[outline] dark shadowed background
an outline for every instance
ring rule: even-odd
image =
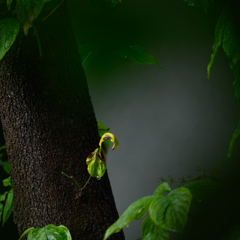
[[[144,196],[151,195],[158,185],[158,178],[171,176],[175,178],[200,175],[196,170],[197,165],[209,171],[217,166],[221,170],[221,175],[233,174],[240,152],[237,143],[229,163],[224,166],[223,162],[227,153],[232,134],[236,128],[240,114],[238,103],[234,96],[234,90],[232,86],[234,79],[225,54],[221,48],[217,55],[211,73],[210,79],[207,79],[207,66],[212,52],[213,36],[212,27],[203,22],[193,9],[180,0],[146,0],[140,1],[132,0],[124,1],[114,10],[100,10],[92,5],[90,1],[85,0],[78,4],[83,7],[77,8],[74,3],[69,1],[69,7],[78,44],[101,44],[105,46],[105,51],[98,53],[91,61],[85,71],[97,119],[101,120],[117,137],[121,145],[116,151],[109,151],[107,158],[108,171],[119,214],[122,214],[131,203]],[[141,66],[129,61],[112,56],[107,50],[113,46],[122,44],[133,45],[137,44],[145,47],[150,54],[154,55],[162,66],[160,69],[157,65]],[[138,239],[141,235],[141,221],[133,221],[125,231],[126,239]],[[170,239],[181,239],[181,234],[173,234]]]

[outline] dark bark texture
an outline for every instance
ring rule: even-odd
[[[0,103],[1,117],[10,164],[14,195],[14,205],[13,209],[14,221],[17,225],[20,234],[30,227],[39,228],[49,224],[64,225],[70,229],[73,240],[102,240],[106,229],[117,220],[118,216],[107,173],[100,181],[92,179],[83,192],[82,197],[76,198],[79,189],[74,182],[60,173],[64,172],[73,176],[83,187],[89,176],[87,170],[86,157],[97,148],[99,140],[96,121],[88,90],[84,73],[82,69],[65,2],[48,19],[41,23],[41,20],[48,14],[43,12],[35,22],[42,48],[42,56],[39,55],[39,48],[36,36],[31,28],[27,37],[20,31],[15,42],[10,50],[0,62]],[[7,17],[5,3],[0,5],[0,19]],[[108,239],[124,239],[124,234],[121,232]]]

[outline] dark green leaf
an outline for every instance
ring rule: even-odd
[[[92,44],[84,44],[79,46],[78,45],[78,50],[80,55],[83,68],[86,69],[86,68],[91,60],[97,53],[97,46]]]
[[[89,155],[86,161],[86,162],[88,166],[87,171],[88,169],[89,174],[93,177],[99,178],[98,179],[99,181],[104,174],[106,170],[106,166],[104,162],[102,161],[98,155],[99,149],[97,148],[93,153]]]
[[[10,168],[9,161],[4,161],[2,164],[4,170],[9,174],[10,174]]]
[[[13,44],[16,37],[20,28],[20,26],[17,20],[15,19],[9,18],[4,19],[0,20],[0,60],[1,60]],[[2,146],[0,150],[2,150],[3,149]]]
[[[29,228],[25,231],[24,232],[19,239],[20,240],[26,235],[30,233],[32,231],[36,229],[34,227],[30,227],[32,228]]]
[[[45,3],[46,3],[52,0],[40,0],[36,1],[30,0],[18,0],[16,5],[17,15],[19,21],[23,26],[25,36],[26,35],[27,35],[29,28],[32,27],[32,22],[33,24],[34,19],[36,19],[42,10]]]
[[[130,221],[134,220],[138,220],[145,216],[145,215],[147,212],[150,204],[153,199],[153,196],[148,196],[143,198],[142,198],[131,204],[128,208],[116,222],[108,228],[105,234],[104,239],[104,240],[114,233],[116,233],[120,231],[124,226],[128,225]]]
[[[47,12],[49,12],[55,9],[58,5],[59,0],[50,0],[52,1],[48,2],[44,5],[44,9],[43,10]]]
[[[167,193],[171,192],[171,190],[168,184],[169,183],[164,182],[166,183],[162,183],[155,191],[154,194],[155,196],[159,195],[163,193]]]
[[[166,230],[161,228],[154,224],[150,217],[146,217],[148,218],[145,218],[142,224],[142,236],[144,240],[168,240],[169,238],[169,234]]]
[[[98,120],[97,121],[98,131],[100,131],[104,132],[101,136],[99,133],[100,138],[104,133],[109,132],[110,128],[106,127],[103,123],[102,121]]]
[[[11,178],[9,177],[3,180],[3,184],[5,187],[8,186],[12,186]]]
[[[1,218],[3,210],[3,204],[0,203],[0,221],[1,223]]]
[[[214,2],[213,0],[182,0],[188,5],[195,8],[199,8],[203,10],[206,14],[211,6],[212,4],[213,6]]]
[[[28,240],[51,240],[72,240],[71,235],[69,231],[66,227],[62,225],[58,226],[58,227],[52,224],[51,224],[42,228],[32,229],[29,231]]]
[[[10,191],[6,191],[6,192],[3,193],[5,194],[0,194],[0,202],[5,201],[6,196],[9,192]]]
[[[0,147],[0,151],[5,150],[6,150],[6,146],[4,145]]]
[[[10,12],[11,9],[11,5],[13,0],[7,0],[7,7]]]
[[[195,181],[197,182],[193,182],[185,186],[185,188],[189,189],[193,197],[192,202],[193,203],[199,203],[203,201],[207,198],[212,194],[216,193],[216,191],[220,189],[220,184],[216,182],[212,181]]]
[[[121,0],[92,0],[93,4],[94,4],[100,7],[110,8],[114,8],[120,4],[121,2]]]
[[[228,151],[227,157],[226,161],[229,157],[231,157],[233,150],[235,144],[238,137],[240,133],[240,118],[238,124],[236,131],[235,129],[235,131],[232,136],[232,138],[230,142],[229,150]]]
[[[3,214],[3,221],[2,225],[4,225],[4,224],[8,219],[10,216],[12,212],[13,202],[13,190],[11,189],[8,194],[7,197],[4,207]]]
[[[181,187],[174,190],[174,191],[170,192],[168,196],[160,195],[155,197],[153,201],[151,203],[149,209],[150,216],[154,223],[160,227],[167,230],[176,231],[181,232],[183,228],[186,223],[188,217],[188,213],[190,206],[192,196],[189,190],[185,188]]]
[[[150,64],[156,64],[161,67],[161,66],[157,60],[151,55],[148,54],[146,49],[143,47],[138,45],[134,45],[132,46],[128,46],[121,48],[118,52],[119,55],[124,58],[127,58],[136,63],[139,64],[145,65]]]

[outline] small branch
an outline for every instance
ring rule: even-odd
[[[87,181],[81,190],[81,191],[86,187],[90,180],[92,176],[90,175],[89,179]]]
[[[79,184],[74,178],[73,176],[70,176],[66,174],[63,172],[62,173],[62,174],[69,178],[71,178],[76,184],[79,188],[81,190],[82,190],[81,186]]]
[[[42,20],[41,22],[43,22],[57,10],[58,7],[59,9],[60,5],[65,1],[63,0],[57,5],[58,6],[54,9],[43,19]]]

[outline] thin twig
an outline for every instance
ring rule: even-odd
[[[73,176],[70,176],[66,174],[63,172],[62,173],[62,174],[69,178],[70,178],[76,183],[80,190],[82,190],[81,186],[80,186],[76,180],[75,180]]]
[[[57,5],[58,6],[54,9],[43,19],[42,20],[41,22],[43,22],[56,11],[56,9],[60,7],[60,5],[65,1],[63,0]]]
[[[90,175],[89,179],[87,181],[81,190],[81,191],[86,187],[90,180],[92,176]]]

